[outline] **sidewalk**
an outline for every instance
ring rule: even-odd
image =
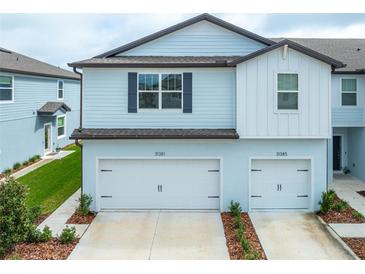
[[[78,199],[81,193],[81,189],[79,189],[71,196],[58,208],[46,219],[37,227],[41,230],[47,225],[52,231],[54,236],[59,235],[66,226],[67,221],[73,214],[78,205]],[[75,226],[77,235],[81,237],[89,226],[89,224],[70,224],[69,227]]]
[[[365,183],[350,175],[339,174],[335,174],[334,179],[332,184],[330,184],[329,188],[335,191],[338,197],[348,202],[350,206],[365,216],[365,197],[364,197],[357,193],[357,191],[365,190]],[[340,224],[330,223],[329,226],[342,238],[365,238],[365,224],[346,224],[348,223]]]
[[[61,159],[69,155],[75,151],[72,150],[70,151],[61,151],[58,153],[53,155],[49,155],[42,157],[42,159],[36,163],[31,165],[12,174],[11,176],[16,179],[21,177],[44,165],[45,165],[57,159]]]

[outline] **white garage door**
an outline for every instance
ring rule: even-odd
[[[100,160],[99,165],[99,182],[98,182],[100,205],[100,209],[219,209],[220,178],[219,171],[219,160],[175,160],[170,159],[132,160],[110,159],[112,160]]]
[[[252,210],[259,209],[309,209],[311,187],[310,162],[309,160],[287,160],[252,160],[251,171],[251,188],[250,207]]]

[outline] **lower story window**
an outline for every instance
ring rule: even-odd
[[[159,107],[159,93],[157,92],[140,92],[139,95],[139,108],[148,109],[158,109]]]
[[[65,116],[59,116],[61,117],[57,117],[57,134],[58,138],[61,138],[65,136]]]
[[[298,93],[296,92],[279,92],[277,93],[278,97],[278,110],[297,110],[298,108]]]

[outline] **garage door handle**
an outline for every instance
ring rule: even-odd
[[[101,198],[112,198],[112,196],[110,196],[102,195]]]
[[[219,170],[208,170],[208,172],[219,172]]]
[[[252,198],[261,198],[263,196],[257,195],[251,195]]]
[[[112,170],[104,169],[102,169],[101,172],[112,172]]]
[[[300,197],[308,197],[308,195],[297,195],[298,199]]]
[[[303,172],[308,172],[308,169],[299,169],[296,171]]]
[[[251,169],[251,171],[257,171],[255,172],[259,171],[263,171],[260,169]]]
[[[208,196],[208,198],[219,198],[219,196]]]

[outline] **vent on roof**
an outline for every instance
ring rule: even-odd
[[[361,49],[362,48],[357,48],[357,51],[360,51]]]

